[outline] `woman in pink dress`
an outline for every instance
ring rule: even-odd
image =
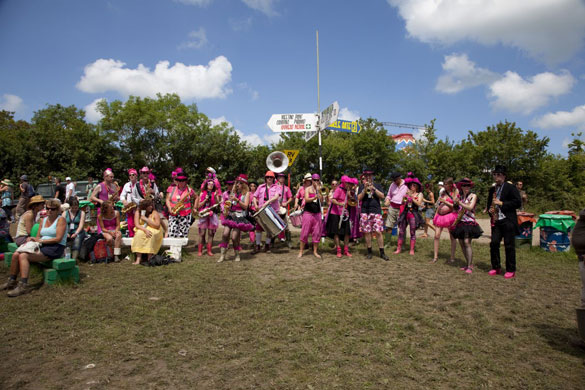
[[[441,234],[445,227],[449,231],[451,246],[451,254],[449,262],[452,263],[455,261],[456,241],[451,232],[453,224],[457,218],[457,213],[458,207],[455,207],[455,203],[459,198],[459,192],[455,186],[452,178],[447,178],[444,183],[444,188],[439,194],[438,205],[433,222],[436,227],[434,241],[434,256],[431,262],[434,263],[438,260],[438,254]]]
[[[473,254],[471,242],[473,238],[478,238],[484,233],[475,218],[475,208],[477,201],[477,195],[470,191],[474,184],[469,178],[464,178],[456,184],[460,192],[460,200],[456,200],[455,204],[461,207],[458,217],[452,230],[452,236],[459,240],[460,245],[467,262],[466,266],[460,269],[470,275],[473,271]]]
[[[198,230],[200,239],[198,246],[198,256],[202,256],[203,245],[207,243],[207,253],[210,257],[213,255],[212,250],[213,238],[219,225],[218,215],[220,211],[219,206],[221,202],[221,195],[219,191],[216,187],[214,179],[207,179],[204,187],[197,201],[196,208],[199,213],[204,212],[208,212],[208,216],[200,217],[198,223]],[[206,243],[206,232],[208,237]]]
[[[114,209],[112,201],[104,201],[101,205],[101,212],[98,216],[98,229],[101,233],[109,246],[113,247],[114,261],[118,262],[121,254],[121,242],[122,236],[120,230],[120,215],[118,211]]]
[[[304,178],[303,191],[304,192],[302,206],[303,209],[300,238],[300,250],[297,258],[303,257],[303,252],[308,243],[308,236],[311,235],[312,237],[313,252],[314,256],[320,259],[321,257],[318,251],[318,247],[321,236],[322,228],[322,217],[321,210],[322,196],[320,192],[320,186],[319,182],[314,182],[310,173],[307,173]]]

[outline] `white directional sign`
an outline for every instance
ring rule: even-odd
[[[319,123],[319,128],[323,130],[330,125],[338,120],[339,110],[339,105],[337,101],[335,101],[321,113]]]
[[[273,114],[267,124],[273,132],[301,132],[312,131],[316,128],[317,122],[317,116],[311,112],[306,114]]]
[[[307,131],[306,133],[305,131],[304,140],[307,141],[308,141],[316,135],[317,135],[318,132],[316,131]]]

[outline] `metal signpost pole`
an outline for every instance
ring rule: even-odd
[[[316,39],[317,61],[317,82],[318,104],[318,108],[317,112],[319,113],[321,112],[320,107],[320,94],[319,71],[319,34],[317,29],[316,31]],[[317,126],[318,137],[319,149],[319,174],[321,179],[323,175],[322,170],[323,169],[322,164],[322,144],[321,129],[319,124],[320,118],[317,121],[318,125]]]

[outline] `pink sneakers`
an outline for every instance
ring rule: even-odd
[[[492,269],[488,272],[488,276],[489,275],[491,276],[500,275],[502,271],[500,270],[502,269]]]
[[[337,247],[337,252],[336,256],[337,258],[341,258],[342,256],[341,247]]]
[[[504,274],[504,278],[506,279],[510,279],[515,278],[515,272],[507,272]]]

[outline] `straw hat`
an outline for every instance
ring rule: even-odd
[[[40,195],[36,195],[32,197],[31,197],[29,201],[28,207],[29,209],[33,207],[36,204],[44,204],[45,202],[44,198]]]

